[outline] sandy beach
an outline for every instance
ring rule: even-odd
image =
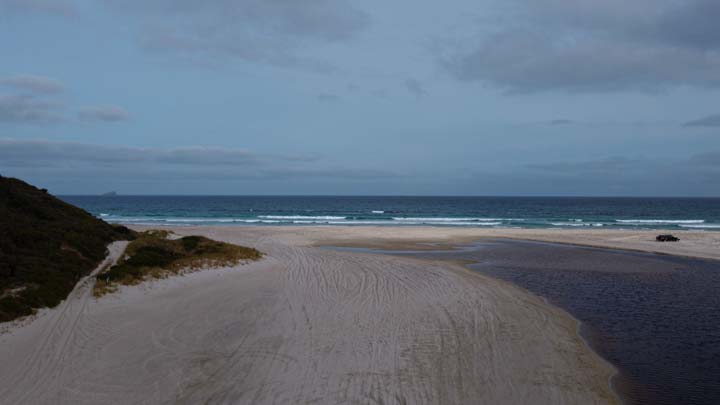
[[[578,323],[563,311],[507,283],[473,273],[456,264],[382,255],[327,250],[319,245],[433,248],[429,243],[454,244],[485,238],[512,238],[627,249],[716,259],[720,258],[720,233],[683,232],[679,243],[659,244],[652,240],[658,232],[384,227],[173,227],[178,234],[195,234],[254,247],[268,254],[261,262],[225,269],[211,269],[122,289],[117,293],[95,300],[90,292],[93,278],[84,281],[59,308],[41,311],[33,321],[7,327],[0,340],[0,402],[12,404],[67,403],[256,403],[479,404],[595,404],[618,403],[608,383],[615,370],[589,349],[577,335]],[[120,254],[114,248],[108,261]]]
[[[0,93],[0,405],[270,404],[331,405],[720,405],[720,107],[720,0],[590,1],[406,1],[263,0],[149,1],[0,0],[0,44],[4,44]]]

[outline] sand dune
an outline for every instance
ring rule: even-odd
[[[33,322],[0,336],[0,403],[248,403],[271,404],[299,403],[436,404],[595,404],[616,402],[607,384],[614,370],[594,354],[576,336],[577,323],[565,313],[512,286],[470,272],[457,265],[381,255],[331,251],[311,246],[322,241],[370,237],[369,230],[306,228],[287,231],[280,228],[177,228],[181,234],[193,233],[256,247],[269,254],[263,261],[230,269],[208,270],[128,288],[95,301],[89,294],[89,283],[82,283],[61,307],[43,313]],[[374,235],[385,243],[400,236]]]

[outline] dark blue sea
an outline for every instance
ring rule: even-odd
[[[63,200],[79,206],[109,222],[133,224],[166,225],[362,225],[411,226],[425,225],[463,227],[578,228],[586,227],[622,229],[655,228],[686,230],[694,229],[720,230],[720,198],[586,198],[514,197],[399,197],[257,196],[62,196]]]

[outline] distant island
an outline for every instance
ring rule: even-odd
[[[108,192],[100,194],[100,196],[107,197],[113,197],[118,195],[119,194],[115,191],[111,191],[109,192]]]

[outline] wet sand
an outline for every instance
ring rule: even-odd
[[[181,234],[196,234],[255,247],[269,254],[263,261],[230,269],[208,270],[127,288],[97,300],[87,293],[91,280],[82,284],[59,308],[42,312],[35,320],[0,336],[0,397],[3,403],[375,403],[601,404],[618,402],[607,383],[615,370],[587,347],[577,334],[578,323],[563,311],[511,284],[474,273],[454,263],[370,254],[332,251],[316,247],[322,244],[363,244],[385,246],[418,243],[447,243],[480,238],[488,231],[434,228],[308,228],[200,227],[172,229]],[[505,237],[561,239],[642,248],[649,235],[587,232],[590,236],[564,231],[544,236],[539,232]],[[661,247],[685,255],[715,253],[697,247],[718,244],[717,237],[693,232],[698,244]]]
[[[585,230],[563,229],[541,229],[479,228],[425,227],[314,227],[301,230],[288,227],[283,229],[289,235],[299,235],[310,243],[333,244],[340,246],[351,246],[385,248],[432,249],[433,244],[448,246],[454,246],[485,239],[509,239],[546,242],[652,253],[677,256],[720,260],[720,232],[703,231],[623,230],[607,230],[599,229]],[[660,234],[673,234],[680,237],[680,242],[658,243],[654,238]]]

